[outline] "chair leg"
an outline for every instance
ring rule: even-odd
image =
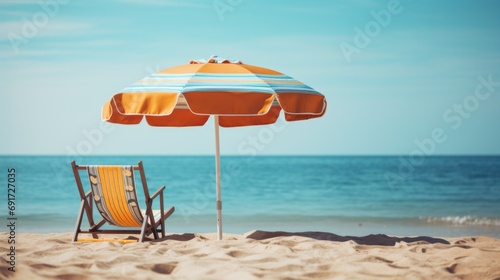
[[[91,227],[95,226],[93,225],[94,221],[92,216],[93,210],[93,198],[92,200],[89,196],[89,206],[90,212],[89,217],[91,217],[91,221],[89,222],[90,226]],[[95,239],[98,239],[98,237],[97,233],[92,233],[92,237]]]
[[[161,224],[161,228],[162,238],[166,237],[165,236],[165,220],[162,220]]]
[[[154,216],[152,210],[148,210],[150,214],[150,219],[151,229],[155,240],[159,238],[156,224],[154,218]],[[148,205],[148,208],[151,209],[151,205]]]
[[[78,238],[78,234],[80,230],[81,225],[83,217],[84,207],[85,200],[82,200],[79,212],[76,223],[74,232],[72,241],[75,242],[76,242]]]
[[[164,210],[164,204],[163,189],[160,194],[160,204],[161,218],[160,216],[161,222],[161,228],[162,238],[166,237],[165,236],[165,219],[167,219],[163,216],[165,215]]]
[[[147,221],[148,217],[147,213],[144,217],[143,223],[142,226],[140,235],[139,242],[143,242],[144,240],[146,229]]]
[[[154,239],[159,239],[158,231],[156,227],[153,226],[153,235]]]
[[[160,225],[161,224],[162,237],[165,237],[165,233],[166,229],[165,230],[166,219],[170,217],[175,210],[175,207],[171,206],[168,211],[162,213],[161,221]]]

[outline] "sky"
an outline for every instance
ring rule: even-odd
[[[494,1],[367,0],[357,1],[171,0],[82,1],[68,0],[0,0],[0,136],[0,155],[142,155],[209,155],[214,153],[213,124],[211,120],[204,127],[184,128],[153,128],[144,123],[134,126],[108,124],[101,121],[101,107],[114,94],[143,77],[160,70],[214,55],[276,70],[303,82],[325,95],[329,106],[324,117],[307,121],[286,123],[281,118],[276,125],[221,129],[221,153],[227,155],[408,155],[500,155],[500,1]]]

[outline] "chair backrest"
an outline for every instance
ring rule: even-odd
[[[128,227],[140,227],[143,221],[143,217],[138,203],[134,175],[134,166],[87,166],[87,169],[92,192],[93,199],[100,214],[109,223],[117,226]]]

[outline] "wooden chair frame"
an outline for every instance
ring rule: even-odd
[[[92,234],[93,238],[97,239],[99,234],[140,234],[139,242],[143,242],[145,237],[153,234],[155,240],[159,238],[158,232],[160,231],[162,238],[165,237],[165,221],[176,209],[172,206],[166,211],[164,211],[164,199],[163,192],[166,186],[162,186],[150,197],[142,161],[139,161],[137,166],[133,166],[133,171],[139,171],[145,196],[146,208],[146,212],[143,218],[143,222],[141,230],[131,230],[127,229],[121,230],[105,230],[99,229],[107,223],[104,218],[97,223],[94,222],[93,215],[93,206],[92,189],[85,193],[79,171],[86,170],[88,166],[82,165],[78,165],[72,160],[71,165],[81,200],[81,203],[72,241],[76,243],[79,234]],[[152,208],[153,200],[159,195],[161,216],[159,220],[155,222]],[[90,228],[87,230],[82,230],[81,226],[84,214],[86,214]]]

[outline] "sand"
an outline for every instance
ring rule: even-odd
[[[213,279],[402,279],[500,279],[500,240],[488,237],[438,238],[428,237],[396,237],[384,235],[372,235],[361,237],[340,236],[329,233],[314,232],[296,233],[253,231],[242,235],[224,234],[224,241],[216,241],[215,234],[171,234],[157,242],[123,244],[115,242],[87,243],[70,243],[70,233],[48,234],[34,234],[22,233],[16,235],[16,272],[9,271],[6,261],[9,250],[6,233],[0,233],[2,255],[0,278],[27,279]]]

